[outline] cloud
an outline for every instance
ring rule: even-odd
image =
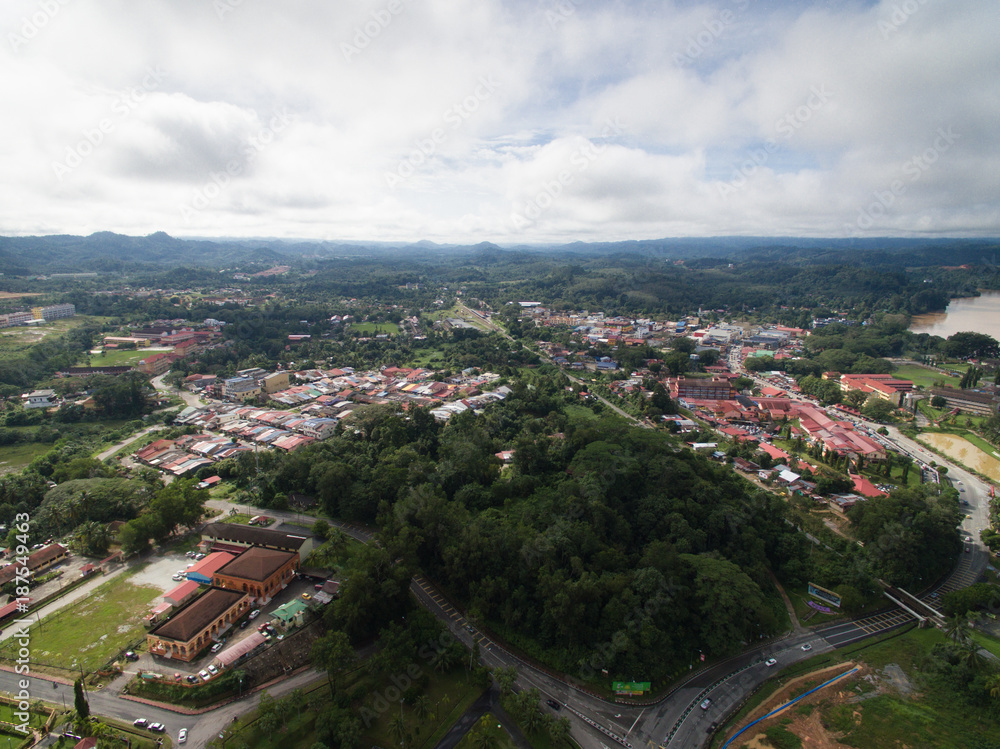
[[[120,0],[11,0],[0,8],[0,96],[15,104],[0,122],[0,231],[5,233],[168,232],[173,234],[407,240],[531,242],[735,234],[814,235],[872,234],[993,235],[1000,233],[999,153],[1000,91],[994,9],[974,0],[764,3],[753,0],[583,3],[572,0],[303,0],[278,5],[257,0],[155,0],[141,5]],[[941,131],[955,135],[942,149]]]

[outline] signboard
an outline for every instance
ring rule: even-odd
[[[841,597],[837,594],[827,589],[810,582],[808,585],[808,594],[813,597],[818,599],[835,607],[841,608]]]
[[[619,682],[617,681],[612,683],[612,689],[617,695],[634,696],[641,696],[645,693],[651,690],[651,682]]]
[[[813,601],[808,601],[807,604],[814,609],[823,613],[832,613],[832,610],[828,607],[820,605]]]

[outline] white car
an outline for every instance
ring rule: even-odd
[[[777,665],[777,660],[773,658],[769,659],[765,661],[765,666],[770,667]]]
[[[186,743],[187,735],[187,728],[181,728],[178,734],[178,743],[181,744]]]
[[[249,619],[252,620],[256,618],[260,614],[260,610],[258,609],[254,609],[249,615]]]
[[[711,705],[711,699],[707,698],[698,706],[703,710],[708,710],[709,706]]]
[[[811,644],[807,643],[801,646],[801,650],[807,652],[812,650],[812,648]]]
[[[219,651],[222,647],[224,643],[218,642],[214,644],[213,644],[210,650],[211,653],[215,653]]]
[[[218,671],[217,667],[213,665],[208,665],[207,669],[213,676],[217,674],[219,672]]]
[[[202,678],[202,680],[208,682],[206,681],[210,680],[211,676],[208,671],[204,670],[201,670],[198,675]]]

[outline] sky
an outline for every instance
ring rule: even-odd
[[[642,0],[3,0],[0,11],[0,235],[166,232],[177,237],[246,237],[519,244],[693,236],[1000,236],[1000,4],[983,0],[894,0],[883,2],[725,0],[715,3]]]

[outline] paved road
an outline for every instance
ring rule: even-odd
[[[198,408],[203,408],[209,405],[197,395],[186,390],[173,388],[164,382],[165,374],[156,377],[151,380],[151,384],[156,390],[169,395],[176,395],[182,398],[187,406]]]
[[[102,461],[114,455],[126,446],[155,431],[161,430],[167,428],[163,425],[156,425],[146,428],[97,455],[96,459]]]

